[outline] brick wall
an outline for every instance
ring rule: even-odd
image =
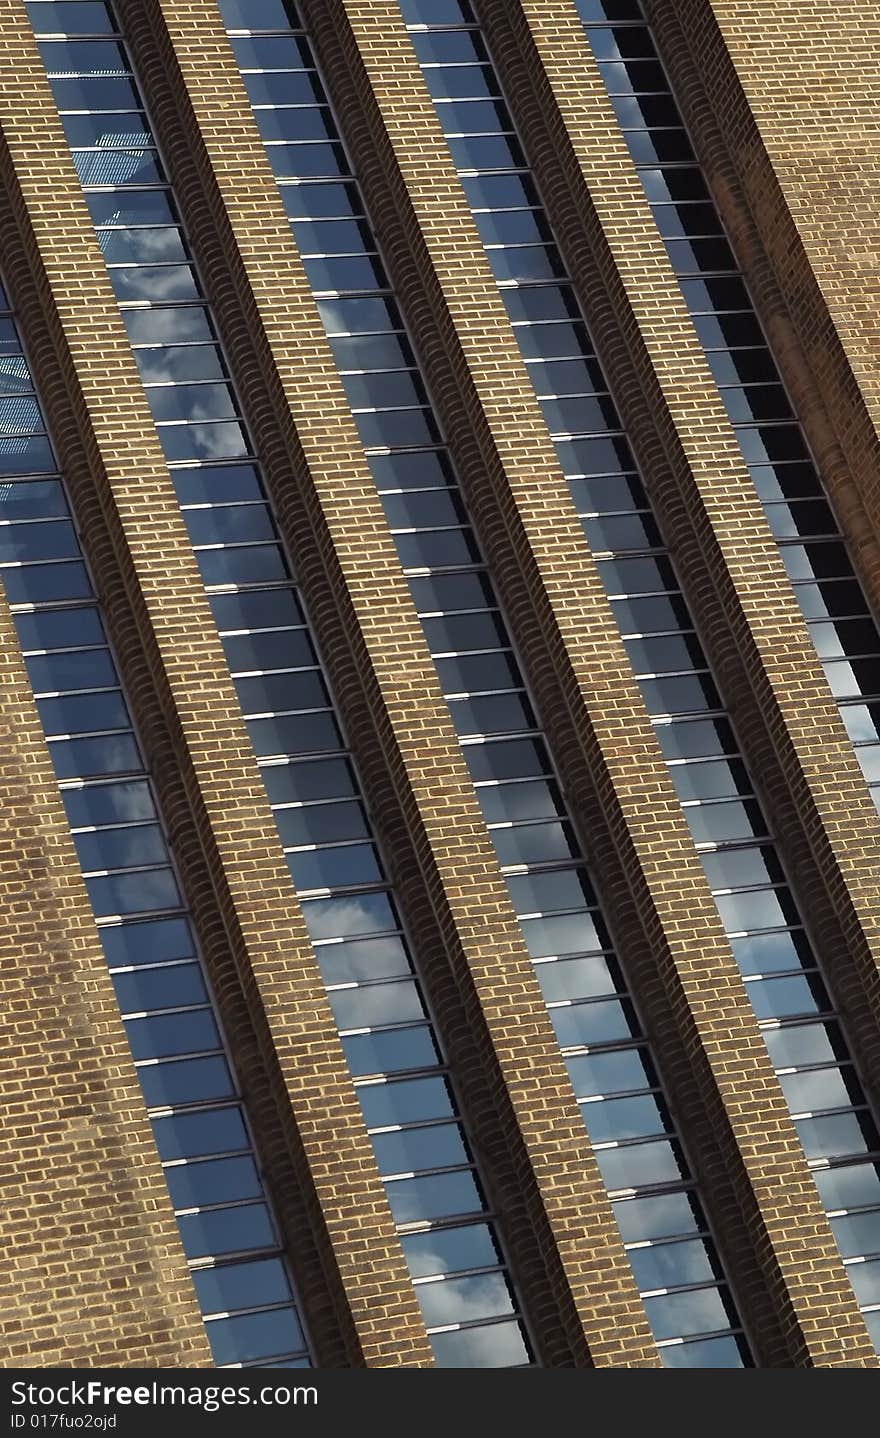
[[[542,1362],[551,1366],[653,1367],[660,1361],[214,0],[117,0],[455,1074]],[[762,1366],[877,1366],[394,0],[301,0],[632,986]],[[240,1074],[321,1366],[429,1366],[433,1359],[301,916],[137,372],[20,0],[0,0],[0,248]],[[865,1067],[879,1071],[877,821],[569,0],[480,0],[481,15],[653,499]],[[9,1351],[20,1364],[204,1365],[210,1360],[126,1045],[7,612],[0,604],[1,1023],[9,1034],[11,1119],[0,1142],[12,1198]],[[879,22],[866,6],[798,5],[797,38],[763,1],[649,0],[715,191],[868,583],[879,586],[875,251]]]

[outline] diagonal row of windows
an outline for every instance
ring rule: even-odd
[[[725,232],[638,0],[577,0],[586,32],[706,356],[719,388],[816,649],[876,805],[880,806],[880,634],[853,565]]]
[[[216,1364],[309,1366],[309,1357],[288,1271],[211,988],[200,959],[163,824],[74,522],[64,481],[58,471],[15,322],[0,291],[0,371],[4,388],[15,387],[16,401],[0,410],[0,571],[131,1048]]]
[[[454,1088],[416,976],[410,949],[299,595],[296,589],[203,292],[111,7],[102,4],[102,23],[85,39],[75,26],[95,24],[92,9],[34,0],[28,10],[39,35],[62,23],[68,38],[42,41],[40,47],[147,393],[310,935],[439,1366],[521,1366],[533,1360],[498,1234],[461,1119]],[[144,138],[136,152],[125,137],[135,133]]]

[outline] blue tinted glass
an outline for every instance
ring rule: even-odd
[[[190,1052],[210,1051],[219,1047],[219,1034],[209,1009],[196,1012],[145,1017],[126,1021],[125,1026],[133,1056],[137,1059],[150,1059]]]
[[[64,648],[70,646],[97,644],[103,642],[104,634],[97,609],[81,607],[76,609],[15,615],[16,627],[23,650]]]
[[[467,1163],[469,1159],[459,1127],[454,1124],[432,1126],[379,1135],[374,1138],[374,1148],[381,1172],[385,1174],[412,1172]]]
[[[222,1266],[195,1273],[193,1277],[201,1309],[208,1313],[255,1307],[276,1303],[283,1303],[290,1300],[290,1288],[282,1262],[278,1259],[266,1259],[254,1262]]]
[[[302,611],[291,589],[273,590],[259,592],[213,596],[209,602],[219,629],[224,632],[248,629],[262,629],[303,623]]]
[[[670,1286],[711,1282],[715,1276],[705,1244],[701,1240],[671,1244],[657,1244],[631,1252],[631,1260],[636,1280],[641,1290],[657,1289]]]
[[[208,1322],[206,1329],[216,1364],[238,1362],[302,1350],[305,1346],[302,1330],[295,1313],[291,1308],[259,1314],[253,1314]]]
[[[179,964],[173,966],[157,968],[145,968],[115,976],[114,987],[123,1013],[146,1012],[153,1009],[181,1007],[205,1003],[207,999],[206,989],[199,964]]]
[[[303,914],[312,939],[335,938],[392,930],[398,927],[396,915],[386,894],[352,896],[344,899],[311,900],[303,904]]]
[[[139,310],[123,310],[123,317],[131,342],[136,345],[150,345],[208,342],[213,339],[213,331],[203,305],[194,304],[170,308],[161,307]]]
[[[187,1059],[175,1059],[159,1063],[149,1063],[139,1069],[139,1076],[146,1104],[151,1107],[165,1107],[181,1104],[221,1100],[233,1097],[234,1088],[227,1061],[221,1056]]]
[[[473,1224],[449,1229],[441,1229],[426,1233],[406,1235],[402,1239],[403,1248],[411,1273],[416,1277],[493,1266],[499,1261],[499,1254],[490,1229],[485,1224]]]
[[[240,1111],[236,1106],[189,1114],[180,1114],[154,1119],[153,1128],[161,1157],[167,1160],[246,1149],[248,1142]]]
[[[293,28],[298,23],[293,0],[219,0],[219,8],[225,24],[229,29],[266,30]]]
[[[128,772],[139,770],[141,766],[140,756],[133,736],[124,734],[116,734],[111,737],[89,738],[75,740],[50,742],[49,749],[58,779]]]
[[[207,1160],[166,1169],[166,1177],[174,1206],[178,1208],[194,1207],[211,1203],[221,1203],[254,1198],[260,1196],[260,1183],[252,1157],[241,1157]]]
[[[651,1082],[643,1053],[639,1050],[622,1050],[614,1052],[573,1057],[567,1060],[567,1067],[576,1092],[579,1097],[586,1097],[593,1094],[607,1094],[645,1088]]]
[[[343,1039],[343,1047],[350,1066],[355,1075],[382,1073],[433,1066],[439,1060],[431,1032],[426,1026],[351,1036]]]
[[[189,957],[194,954],[192,931],[184,918],[170,918],[102,928],[100,934],[105,953],[111,967],[139,964],[148,964]]]
[[[47,565],[31,565],[18,569],[1,571],[0,575],[10,604],[21,604],[83,599],[91,595],[91,585],[84,565],[78,562]]]
[[[451,1116],[453,1111],[449,1090],[446,1081],[438,1076],[376,1084],[358,1087],[358,1095],[368,1127],[379,1127]]]
[[[168,851],[160,829],[155,825],[136,825],[120,829],[114,829],[77,835],[75,842],[81,866],[87,871],[115,868],[122,869],[141,865],[167,862]]]
[[[65,40],[40,43],[39,49],[49,76],[77,75],[124,76],[129,72],[121,45],[112,40]]]
[[[32,685],[36,693],[54,691],[109,687],[117,683],[116,671],[107,649],[96,649],[79,653],[48,656],[29,660],[27,666]]]
[[[699,1333],[706,1333],[726,1329],[730,1322],[726,1307],[717,1288],[708,1287],[685,1293],[673,1294],[644,1300],[646,1311],[656,1338],[661,1339]]]
[[[506,1322],[432,1334],[431,1341],[436,1363],[442,1368],[488,1368],[521,1366],[529,1363],[530,1358],[519,1324]]]
[[[416,1289],[425,1323],[432,1328],[454,1322],[463,1309],[471,1319],[485,1319],[510,1314],[513,1306],[506,1278],[502,1273],[496,1272],[422,1285]]]
[[[173,873],[166,869],[159,869],[135,874],[100,877],[87,880],[87,888],[95,913],[99,916],[141,913],[156,909],[172,909],[180,906],[180,895]]]
[[[29,0],[26,9],[35,31],[39,33],[76,34],[89,34],[112,33],[115,27],[109,13],[108,6],[98,0],[66,0],[62,3],[49,3],[45,0]]]
[[[665,1368],[741,1368],[745,1366],[742,1340],[731,1337],[722,1337],[713,1339],[665,1346],[661,1349],[661,1358]]]
[[[68,818],[73,827],[81,826],[120,823],[131,823],[155,817],[156,812],[148,783],[143,780],[122,783],[95,785],[86,788],[64,791],[63,798]]]
[[[275,1236],[265,1204],[257,1204],[183,1215],[178,1220],[186,1254],[190,1259],[208,1256],[219,1256],[239,1250],[254,1250],[275,1247]]]
[[[614,1202],[613,1207],[624,1241],[628,1243],[663,1237],[669,1237],[692,1232],[699,1227],[692,1198],[686,1193],[673,1193]]]
[[[399,1224],[434,1219],[458,1213],[478,1213],[483,1206],[473,1175],[467,1171],[453,1173],[434,1174],[429,1177],[393,1181],[386,1186],[393,1216]]]

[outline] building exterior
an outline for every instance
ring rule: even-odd
[[[877,255],[880,251],[880,12],[858,0],[388,0],[0,0],[0,849],[3,1059],[2,1358],[6,1366],[540,1367],[878,1367],[880,1316],[880,404]]]

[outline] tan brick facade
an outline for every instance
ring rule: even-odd
[[[421,289],[430,297],[433,287],[424,277],[430,262],[440,291],[430,321],[442,337],[446,374],[433,385],[452,436],[483,433],[482,468],[493,481],[468,495],[503,592],[508,582],[507,605],[564,776],[588,825],[607,901],[615,905],[622,949],[631,953],[633,989],[663,1040],[670,1012],[686,1044],[667,1060],[674,1091],[703,1142],[716,1224],[740,1254],[744,1221],[754,1245],[743,1266],[757,1262],[778,1304],[780,1278],[791,1303],[779,1338],[793,1362],[813,1344],[817,1355],[841,1354],[838,1332],[848,1325],[867,1362],[871,1361],[834,1247],[702,874],[595,572],[473,226],[395,4],[346,2],[346,11],[395,155],[352,117],[349,128],[364,185],[384,161],[386,195],[393,193],[410,224],[410,248],[422,253]],[[837,1274],[839,1311],[833,1324],[807,1312],[813,1262]],[[795,1250],[778,1195],[784,1190],[813,1216]],[[785,1177],[767,1172],[766,1125],[776,1122],[771,1164],[785,1161]],[[389,207],[379,205],[386,217],[385,243],[393,266],[395,253]],[[648,945],[641,968],[633,928],[636,915]],[[357,75],[354,51],[349,45],[348,64],[329,73]],[[453,382],[469,423],[451,408]],[[463,483],[477,467],[460,457]],[[343,107],[348,93],[342,81],[334,98]],[[558,641],[553,689],[546,683]],[[332,39],[329,18],[322,27],[329,47]],[[702,1125],[692,1112],[702,1098]],[[733,1190],[721,1196],[725,1172]],[[560,734],[563,715],[574,727]],[[346,44],[344,27],[331,28]],[[724,1153],[727,1132],[736,1137]]]
[[[324,1365],[424,1363],[429,1358],[426,1339],[357,1104],[226,668],[140,382],[32,38],[21,6],[10,3],[2,13],[1,100],[7,178],[23,239],[9,248],[11,286],[28,256],[39,255],[38,281],[56,349],[58,381],[46,385],[47,408],[76,503],[80,496],[92,564],[120,621],[119,656],[153,771],[164,794],[172,833],[197,911],[206,956],[244,1072],[260,1146],[267,1160],[278,1160],[277,1194],[315,1343]]]
[[[284,406],[274,419],[257,409],[261,445],[271,479],[276,459],[278,516],[289,543],[362,772],[377,788],[376,819],[400,865],[394,876],[420,942],[423,977],[449,1047],[529,1306],[544,1316],[539,1338],[549,1361],[650,1364],[657,1360],[583,1126],[468,777],[384,519],[231,52],[210,3],[162,6],[222,203],[211,213],[195,204],[188,218],[194,243],[212,245],[217,267],[217,221],[230,225],[225,252],[240,258],[238,306],[227,308],[222,288],[217,297],[230,321],[225,337],[244,384],[254,374],[264,395],[282,385]],[[302,499],[284,479],[292,445],[303,454]],[[316,554],[332,545],[335,593],[317,571]],[[157,115],[165,113],[158,90],[168,69],[154,64],[144,78],[157,85]],[[256,304],[260,350],[240,320]],[[215,101],[218,82],[225,98],[222,110]]]
[[[651,1367],[661,1362],[215,0],[116,0],[455,1077],[541,1363],[548,1367]],[[394,0],[300,0],[760,1366],[878,1366]],[[320,1366],[428,1367],[434,1361],[305,927],[123,326],[21,1],[0,0],[0,249],[229,1036]],[[485,0],[478,7],[576,285],[731,712],[733,711],[865,1071],[880,1059],[879,825],[569,0]],[[206,1366],[210,1361],[124,1037],[6,611],[1,605],[0,783],[14,801],[2,823],[5,946],[17,956],[4,981],[2,1021],[11,1034],[13,1121],[0,1160],[15,1186],[9,1363]],[[761,108],[779,86],[753,49],[765,6],[650,3],[660,36],[711,34],[710,61],[745,137],[734,148],[740,220],[774,343],[871,580],[879,486],[873,277],[853,235],[849,269],[835,272],[826,195],[807,175],[813,143]],[[87,1262],[96,1303],[83,1315],[70,1279]],[[80,1043],[63,1054],[58,1006],[74,1006]],[[109,1198],[129,1219],[124,1239],[95,1220]],[[29,1133],[34,1091],[53,1117]],[[805,249],[786,265],[796,223]]]
[[[4,1119],[0,1152],[3,1197],[0,1344],[4,1366],[194,1366],[209,1361],[206,1341],[118,1013],[118,1008],[80,874],[5,598],[0,597],[0,758],[4,819],[0,841],[2,906],[0,1044]]]
[[[877,926],[877,818],[804,625],[775,544],[704,359],[578,21],[565,6],[537,10],[525,4],[581,174],[569,174],[563,199],[561,167],[547,178],[559,200],[559,231],[572,239],[572,261],[591,309],[596,297],[615,296],[622,319],[608,337],[611,366],[637,373],[640,384],[623,386],[621,401],[635,445],[644,445],[644,472],[697,611],[715,672],[727,690],[756,772],[762,775],[774,817],[804,879],[804,895],[817,932],[828,936],[824,944],[861,1038],[864,1069],[876,1070],[880,930]],[[594,256],[588,256],[571,222],[575,205],[579,216],[595,207]],[[543,153],[546,168],[560,150],[549,133]],[[615,323],[607,311],[597,316],[603,334]],[[603,285],[589,282],[598,263]]]
[[[782,15],[770,3],[684,3],[651,0],[648,6],[686,114],[701,116],[697,133],[701,156],[751,286],[760,301],[763,320],[853,550],[855,561],[876,605],[880,591],[880,465],[877,308],[880,301],[878,179],[880,172],[880,62],[880,18],[876,7],[831,0],[788,7]]]

